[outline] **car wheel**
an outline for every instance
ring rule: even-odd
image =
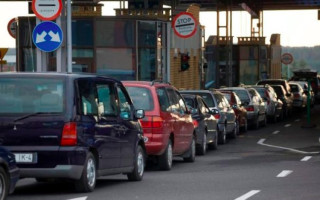
[[[2,200],[6,199],[7,196],[9,191],[9,183],[8,176],[3,167],[0,167],[0,200]]]
[[[185,162],[193,162],[195,161],[196,151],[196,144],[195,137],[193,136],[191,144],[188,151],[188,156],[183,158]]]
[[[259,119],[259,118],[258,116],[255,122],[254,127],[255,129],[259,129],[260,125],[259,122],[260,124]]]
[[[231,135],[232,138],[236,138],[238,133],[237,132],[237,125],[238,127],[237,123],[238,124],[236,120],[234,124],[234,129]]]
[[[207,150],[207,133],[205,132],[204,131],[201,145],[197,148],[197,155],[205,155]]]
[[[215,133],[214,142],[209,144],[208,145],[209,149],[216,150],[218,147],[218,131],[215,131]]]
[[[134,164],[134,168],[132,172],[128,174],[127,175],[129,181],[141,181],[143,177],[144,174],[145,160],[144,152],[141,146],[140,145],[137,147],[136,154]]]
[[[225,144],[226,142],[226,125],[225,127],[224,125],[223,130],[219,130],[218,139],[219,144]]]
[[[85,163],[81,178],[75,182],[75,187],[78,192],[91,192],[94,190],[96,183],[96,162],[94,156],[89,152],[87,156],[87,159]]]
[[[159,165],[161,170],[170,170],[172,167],[173,154],[172,149],[172,143],[170,139],[167,146],[167,147],[165,151],[159,158]]]

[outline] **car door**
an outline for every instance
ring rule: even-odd
[[[209,142],[213,142],[216,138],[215,139],[216,133],[217,121],[211,113],[209,108],[203,100],[202,98],[198,98],[198,106],[201,113],[204,117],[204,120],[207,131],[207,139]]]
[[[227,110],[227,116],[228,130],[231,131],[235,129],[236,116],[234,110],[233,110],[225,96],[221,95],[223,97],[221,97],[224,102],[224,104]]]
[[[133,165],[134,161],[138,134],[140,134],[138,128],[137,130],[137,125],[138,121],[135,118],[133,113],[134,109],[133,105],[126,90],[123,85],[118,83],[117,85],[116,83],[117,93],[117,101],[119,105],[119,112],[120,114],[118,119],[119,121],[119,127],[117,127],[117,128],[119,132],[121,152],[120,166],[123,167],[129,167]]]
[[[82,100],[81,106],[82,114],[82,123],[84,127],[84,133],[87,134],[94,135],[94,139],[92,142],[98,152],[99,156],[99,170],[118,168],[120,163],[120,145],[119,134],[117,130],[119,123],[117,119],[118,118],[118,114],[116,110],[115,94],[114,83],[110,81],[106,81],[101,79],[95,79],[94,83],[90,84],[85,80],[79,80],[78,85],[80,92],[80,97]],[[93,123],[94,125],[94,131],[89,131],[89,126]],[[82,90],[86,87],[92,88],[88,91]],[[99,113],[99,107],[101,108]]]

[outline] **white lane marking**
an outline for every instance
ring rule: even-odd
[[[235,199],[236,200],[245,200],[260,192],[260,190],[251,190],[251,191]]]
[[[289,148],[278,146],[266,144],[263,142],[267,139],[260,139],[257,144],[270,147],[275,148],[283,149],[286,150],[291,151],[296,153],[305,154],[319,154],[320,152],[307,152],[294,149],[290,148]]]
[[[273,134],[277,134],[281,131],[277,130],[272,133]]]
[[[81,197],[70,199],[67,200],[85,200],[89,197],[86,196],[85,197]]]
[[[292,170],[284,170],[279,174],[278,173],[277,177],[282,178],[287,176],[293,172]]]
[[[295,122],[299,122],[300,120],[301,119],[296,119]]]
[[[306,156],[302,159],[300,160],[303,161],[307,161],[311,159],[313,157],[311,156]]]
[[[288,124],[284,125],[284,127],[290,127],[291,125],[292,124]]]

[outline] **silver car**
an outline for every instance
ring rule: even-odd
[[[292,104],[294,108],[305,108],[307,105],[307,96],[303,89],[300,85],[301,84],[289,82],[290,87],[294,97],[293,102],[293,104]]]
[[[307,96],[309,92],[308,91],[308,82],[306,81],[290,81],[289,84],[292,83],[296,83],[300,85],[304,91]],[[310,87],[310,101],[311,107],[313,107],[315,103],[315,95],[312,87]]]

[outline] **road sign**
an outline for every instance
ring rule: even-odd
[[[14,38],[16,38],[16,34],[17,22],[16,18],[14,18],[10,20],[7,26],[7,29],[11,37],[12,36]]]
[[[288,65],[292,63],[293,62],[293,58],[292,54],[288,53],[283,53],[285,54],[282,54],[281,58],[281,62],[286,65]]]
[[[7,53],[8,49],[9,48],[0,48],[0,60],[2,60],[6,53]]]
[[[186,38],[190,37],[194,35],[197,29],[197,22],[196,20],[191,13],[183,12],[181,12],[175,17],[172,23],[172,26],[176,35],[182,38]]]
[[[32,9],[36,16],[42,20],[53,20],[57,18],[60,14],[62,9],[62,1],[60,0],[32,0]]]
[[[55,23],[50,21],[46,21],[41,23],[37,25],[33,31],[32,37],[33,41],[34,44],[41,50],[46,52],[50,52],[54,51],[58,48],[59,48],[62,43],[63,39],[63,34],[61,28]]]

